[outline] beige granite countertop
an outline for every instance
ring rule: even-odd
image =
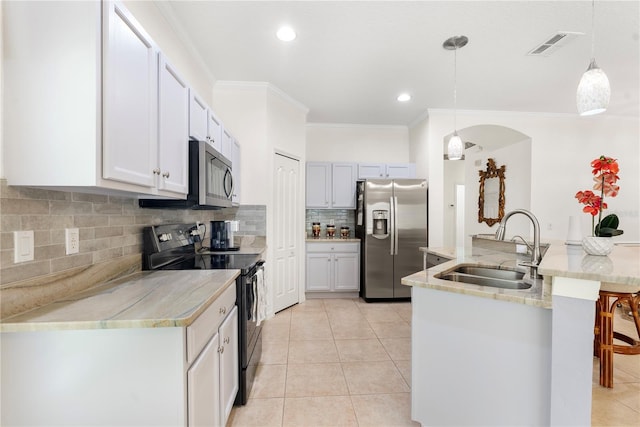
[[[548,285],[539,279],[535,281],[531,289],[524,290],[516,290],[496,288],[456,282],[438,279],[435,275],[453,268],[458,265],[465,264],[493,266],[497,265],[514,268],[518,261],[517,255],[475,248],[467,251],[462,250],[439,248],[418,248],[424,252],[428,252],[454,259],[403,278],[400,282],[405,285],[428,288],[469,295],[546,308],[551,308],[551,297]],[[526,267],[521,267],[522,271],[526,271]]]
[[[189,326],[225,289],[235,284],[235,278],[240,274],[239,270],[182,270],[178,271],[142,271],[93,287],[87,290],[35,309],[3,319],[0,328],[0,332],[85,329],[172,327]]]
[[[452,260],[402,279],[402,283],[409,286],[417,286],[508,301],[549,308],[551,307],[551,278],[555,276],[603,282],[600,289],[619,292],[637,292],[640,288],[640,246],[616,245],[608,256],[597,256],[587,255],[580,246],[573,246],[553,241],[544,256],[538,271],[545,279],[530,290],[509,290],[472,285],[437,279],[435,275],[461,264],[516,266],[519,255],[497,252],[482,248],[444,248],[420,247],[420,251],[453,259]]]
[[[539,273],[548,276],[564,277],[603,282],[600,289],[618,292],[638,292],[640,288],[640,245],[632,246],[615,245],[611,253],[607,256],[600,256],[588,255],[583,251],[581,246],[564,245],[560,244],[551,246],[545,255],[539,267]]]

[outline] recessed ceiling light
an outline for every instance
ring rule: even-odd
[[[397,98],[397,101],[402,102],[406,102],[410,100],[411,99],[411,95],[406,93],[402,93],[404,94],[400,94]]]
[[[276,34],[279,40],[288,42],[294,40],[296,37],[296,33],[291,27],[285,26],[279,29]]]

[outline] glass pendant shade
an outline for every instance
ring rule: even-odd
[[[606,111],[609,103],[611,91],[609,81],[603,70],[598,67],[593,58],[587,70],[583,75],[578,86],[576,98],[578,112],[582,116],[594,115]]]
[[[464,145],[462,141],[457,132],[454,132],[454,135],[450,138],[448,142],[447,153],[449,160],[458,160],[462,159]]]

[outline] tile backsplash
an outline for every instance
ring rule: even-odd
[[[5,179],[0,179],[0,286],[98,263],[142,252],[142,230],[145,226],[166,223],[207,222],[213,220],[236,220],[240,222],[238,235],[266,236],[266,205],[246,205],[218,210],[148,209],[139,208],[136,198],[50,190],[37,188],[8,186]],[[14,242],[13,231],[34,230],[34,261],[14,264]],[[79,254],[65,255],[65,228],[79,228],[80,234]]]
[[[312,222],[320,222],[321,226],[321,233],[323,236],[326,232],[326,224],[329,224],[330,220],[333,220],[338,234],[341,226],[349,226],[351,231],[351,236],[355,236],[355,210],[341,209],[306,209],[305,230],[307,235],[311,235],[311,230]]]

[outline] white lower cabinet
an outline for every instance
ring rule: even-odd
[[[187,372],[188,396],[188,426],[212,426],[219,425],[220,421],[220,375],[219,370],[220,364],[219,341],[219,336],[217,332],[207,344],[202,352]]]
[[[188,401],[188,426],[224,426],[231,410],[239,387],[238,368],[238,321],[237,308],[235,305],[231,312],[220,325],[218,329],[192,364],[187,373]]]
[[[334,243],[322,242],[311,242],[306,244],[306,292],[350,292],[359,291],[360,275],[360,244],[353,242],[338,242]]]
[[[149,426],[225,426],[238,389],[238,317],[236,304],[236,288],[234,282],[188,327],[144,327],[4,332],[0,333],[0,374],[2,382],[0,426],[36,425]]]
[[[233,406],[239,387],[239,361],[238,324],[238,310],[236,306],[219,328],[220,350],[220,369],[219,373],[220,395],[220,425],[224,427]]]

